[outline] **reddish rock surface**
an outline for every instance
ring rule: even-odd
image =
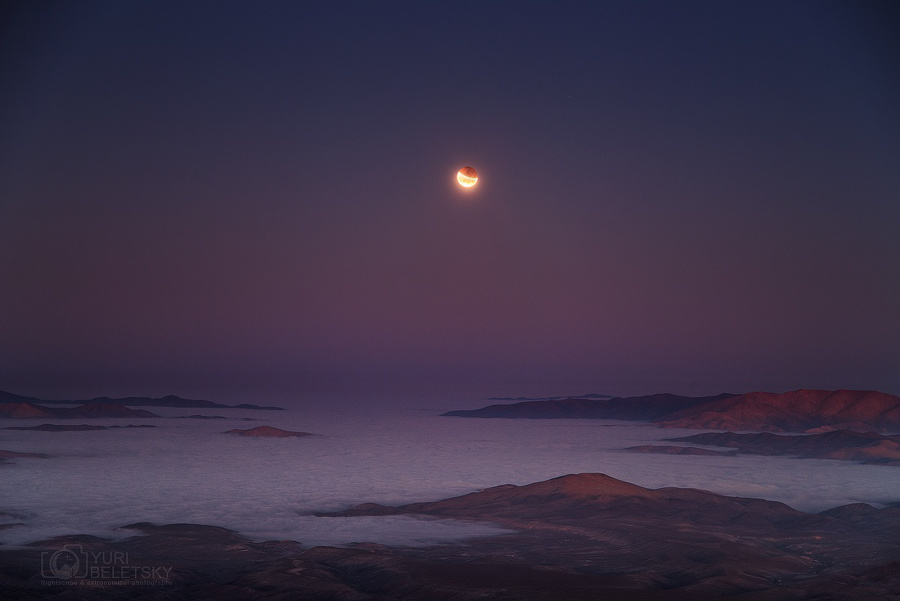
[[[25,402],[19,403],[4,403],[0,404],[0,417],[17,419],[38,418],[44,418],[55,417],[53,410],[37,405]]]
[[[693,429],[740,430],[755,430],[777,432],[803,432],[808,430],[825,428],[888,432],[900,430],[900,397],[876,391],[834,390],[798,390],[784,393],[753,392],[691,408],[671,414],[660,422],[660,426]]]

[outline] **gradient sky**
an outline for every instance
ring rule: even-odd
[[[896,10],[878,2],[162,2],[30,2],[6,3],[0,57],[0,389],[46,397],[169,393],[218,399],[256,394],[283,396],[374,390],[488,395],[677,392],[689,394],[844,387],[900,392],[900,62]],[[455,183],[455,171],[470,164],[482,175],[478,186],[465,194]]]

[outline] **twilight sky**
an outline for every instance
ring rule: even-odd
[[[169,393],[210,398],[402,391],[488,395],[677,392],[688,394],[801,388],[872,388],[900,394],[900,53],[896,9],[879,2],[423,2],[18,2],[4,8],[0,55],[0,389],[46,397]],[[462,165],[474,165],[482,180],[466,193],[454,181]]]

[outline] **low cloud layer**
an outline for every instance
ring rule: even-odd
[[[398,516],[371,518],[315,518],[312,512],[342,509],[363,502],[394,504],[441,499],[504,483],[524,484],[568,473],[600,472],[647,487],[679,486],[781,501],[808,512],[860,501],[876,504],[900,501],[900,482],[893,467],[859,465],[847,462],[769,457],[695,457],[628,454],[621,449],[691,432],[609,421],[468,419],[439,417],[436,411],[392,410],[388,413],[350,412],[324,409],[316,411],[258,412],[227,411],[233,420],[200,420],[146,419],[131,422],[152,423],[158,428],[55,433],[0,430],[0,449],[51,454],[49,459],[16,459],[14,465],[0,466],[0,511],[13,515],[1,521],[23,523],[0,532],[0,544],[20,544],[56,535],[81,533],[122,537],[133,533],[114,529],[141,520],[155,523],[192,522],[229,527],[255,539],[293,539],[308,545],[369,541],[387,544],[425,544],[498,532],[493,526]],[[317,434],[303,439],[254,439],[226,436],[222,431],[249,425],[270,425]],[[177,415],[185,411],[160,410],[167,415]],[[23,424],[4,419],[0,426]],[[243,417],[257,418],[257,422],[238,421]],[[120,421],[97,420],[105,425]]]

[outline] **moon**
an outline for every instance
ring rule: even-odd
[[[457,180],[460,185],[465,188],[470,188],[476,185],[478,179],[478,175],[475,169],[470,166],[465,166],[460,169],[457,174]]]

